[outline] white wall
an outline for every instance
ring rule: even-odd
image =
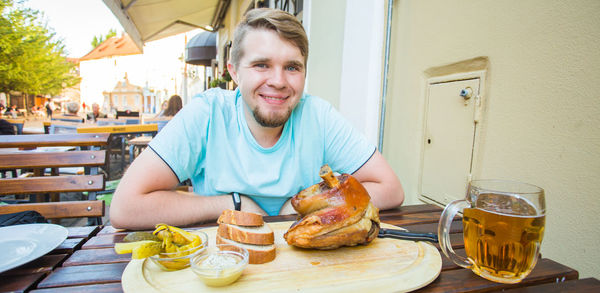
[[[384,0],[374,0],[367,5],[361,0],[347,0],[346,7],[344,41],[342,56],[342,61],[339,110],[344,117],[348,118],[355,128],[362,132],[373,145],[378,145],[381,90],[382,80],[384,28]]]
[[[320,97],[328,101],[335,107],[339,109],[341,70],[344,30],[346,0],[331,0],[329,1],[310,1],[309,9],[310,17],[310,24],[308,25],[309,45],[309,55],[307,69],[307,83],[305,89],[306,92]]]
[[[418,204],[418,182],[421,141],[423,137],[423,121],[425,78],[424,71],[430,68],[482,56],[488,56],[490,64],[484,97],[486,104],[481,125],[481,139],[476,160],[474,178],[496,178],[515,179],[538,185],[545,189],[547,206],[547,227],[541,254],[578,270],[581,277],[600,277],[600,256],[597,245],[600,241],[600,228],[597,222],[600,209],[600,180],[596,179],[600,172],[600,19],[600,1],[590,0],[564,1],[552,0],[509,1],[457,0],[395,0],[394,10],[389,89],[385,130],[384,153],[401,179],[406,191],[406,204]]]

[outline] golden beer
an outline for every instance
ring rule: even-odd
[[[473,265],[472,270],[477,274],[488,279],[500,282],[509,282],[513,280],[517,282],[529,274],[535,265],[544,233],[545,215],[540,215],[533,206],[524,200],[500,194],[479,194],[477,208],[464,208],[463,213],[463,229],[465,249],[467,257]]]

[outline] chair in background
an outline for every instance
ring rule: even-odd
[[[0,214],[9,214],[27,211],[35,211],[39,213],[47,219],[55,220],[71,218],[86,218],[91,219],[88,223],[88,225],[102,225],[102,218],[105,214],[105,202],[102,200],[97,200],[91,201],[87,200],[85,201],[51,202],[52,203],[30,203],[22,204],[0,205]]]
[[[129,147],[129,162],[132,163],[134,159],[141,151],[147,147],[152,138],[149,134],[144,134],[143,136],[139,136],[135,138],[128,141]],[[157,124],[157,133],[161,131],[164,126],[171,120],[171,117],[161,117],[157,118],[144,119],[143,124]]]
[[[98,118],[96,121],[96,125],[98,126],[117,125],[125,125],[126,123],[126,121],[121,119],[105,118]]]
[[[82,123],[84,122],[84,118],[82,117],[70,115],[64,116],[66,115],[53,115],[51,118],[52,121],[56,121],[75,122]]]
[[[48,131],[49,134],[72,134],[77,133],[77,128],[85,124],[81,122],[77,122],[55,121],[51,121]]]
[[[0,214],[13,213],[29,209],[39,211],[45,218],[54,219],[81,217],[89,217],[88,224],[93,225],[101,224],[104,213],[104,203],[96,200],[97,193],[105,189],[104,175],[99,175],[99,167],[106,165],[106,150],[85,150],[81,151],[45,152],[34,152],[22,151],[10,153],[0,154],[0,169],[13,169],[22,170],[17,178],[0,178],[0,195],[30,195],[30,202],[35,200],[36,204],[12,204],[0,206]],[[80,134],[66,135],[27,135],[35,138],[30,140],[14,140],[0,143],[0,147],[30,147],[34,145],[41,146],[85,146],[89,147],[101,145],[107,146],[109,134]],[[59,194],[66,192],[88,192],[86,201],[66,202],[60,202]],[[57,169],[65,167],[82,167],[87,170],[82,174],[61,176]],[[48,167],[51,171],[48,177],[45,171]],[[40,203],[47,198],[51,203]]]
[[[111,141],[116,137],[126,136],[128,139],[146,134],[150,134],[152,136],[156,135],[157,131],[157,125],[131,124],[133,125],[107,126],[90,126],[86,125],[77,129],[78,133],[111,133]],[[127,144],[127,140],[122,144],[121,153],[121,168],[125,169],[125,148]]]

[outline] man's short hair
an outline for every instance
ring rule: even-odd
[[[78,103],[74,102],[71,102],[67,104],[67,111],[74,114],[78,112],[80,107]]]
[[[259,8],[248,11],[243,19],[238,25],[235,30],[231,54],[231,63],[237,68],[244,53],[242,43],[248,31],[252,29],[265,29],[275,31],[279,36],[295,45],[300,51],[304,59],[304,65],[306,66],[308,55],[308,41],[305,30],[300,22],[294,16],[287,12],[281,10],[266,8]]]

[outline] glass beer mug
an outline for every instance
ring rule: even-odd
[[[442,252],[451,260],[458,265],[471,270],[478,275],[489,280],[502,283],[518,283],[531,272],[537,261],[545,227],[545,202],[543,189],[530,184],[512,181],[494,180],[474,180],[469,183],[466,199],[456,200],[447,205],[442,213],[438,229],[438,235]],[[457,213],[463,211],[463,233],[466,258],[455,253],[452,248],[449,235],[450,226]]]

